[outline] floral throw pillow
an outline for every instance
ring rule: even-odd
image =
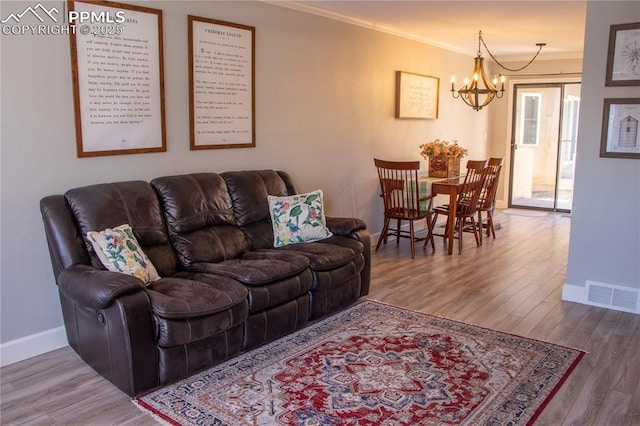
[[[155,268],[141,248],[133,233],[132,229],[127,223],[112,229],[110,227],[103,231],[91,231],[87,233],[87,237],[105,268],[110,271],[124,273],[138,278],[148,284],[160,278]]]
[[[323,210],[323,193],[320,189],[309,193],[284,197],[268,196],[268,200],[274,235],[274,247],[280,247],[285,245],[316,241],[333,236],[326,226],[326,219]]]

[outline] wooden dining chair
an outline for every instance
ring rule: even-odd
[[[420,162],[416,161],[401,162],[373,159],[378,173],[384,208],[384,224],[376,248],[377,252],[382,242],[386,244],[389,236],[395,236],[397,245],[400,238],[409,238],[411,246],[411,257],[415,258],[415,242],[425,240],[425,245],[429,237],[433,249],[435,250],[432,232],[430,228],[431,224],[432,206],[433,195],[421,195],[418,173]],[[414,223],[418,220],[425,220],[427,227],[427,238],[416,238]],[[409,230],[401,228],[404,221],[409,223]]]
[[[469,221],[473,230],[477,246],[480,247],[480,241],[479,232],[475,222],[475,218],[478,206],[478,202],[488,168],[487,167],[487,160],[478,161],[476,160],[470,160],[467,164],[467,168],[465,178],[456,202],[456,216],[452,221],[449,217],[449,205],[444,205],[435,207],[430,228],[432,234],[444,237],[446,239],[448,232],[450,226],[454,226],[457,235],[459,252],[460,255],[462,251],[462,235],[467,219]],[[447,217],[444,234],[437,234],[433,233],[439,215],[446,215]]]
[[[496,195],[499,182],[499,178],[504,161],[504,158],[491,158],[488,160],[487,171],[483,187],[479,198],[477,211],[478,221],[477,225],[480,230],[480,244],[482,244],[483,224],[482,213],[486,212],[487,219],[486,228],[486,233],[487,237],[492,236],[495,240],[495,229],[493,219]]]

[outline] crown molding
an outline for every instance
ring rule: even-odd
[[[361,27],[378,31],[407,39],[450,51],[475,57],[477,53],[475,50],[462,49],[444,43],[418,36],[408,32],[403,31],[395,27],[389,26],[376,21],[360,18],[326,9],[300,1],[294,0],[287,1],[277,0],[259,0],[261,2],[294,10],[315,15]],[[579,51],[575,52],[550,52],[547,50],[540,53],[539,60],[578,59],[583,59],[583,52]],[[515,55],[496,55],[497,59],[502,62],[510,62],[527,61],[531,58],[531,54],[519,54]],[[488,62],[494,62],[490,57],[484,59]]]
[[[368,20],[329,10],[323,8],[297,1],[259,0],[264,3],[270,4],[319,16],[378,31],[436,47],[455,52],[475,56],[475,52],[464,49],[460,49],[450,45],[421,37],[415,35],[381,23],[373,20]]]

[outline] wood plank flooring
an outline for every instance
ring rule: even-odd
[[[560,214],[551,214],[539,217],[498,214],[497,219],[502,225],[495,240],[485,238],[483,246],[476,249],[472,234],[464,234],[463,255],[446,256],[443,242],[437,237],[435,254],[418,248],[415,260],[410,257],[408,241],[390,242],[373,255],[370,298],[436,315],[585,350],[587,354],[539,417],[536,425],[640,425],[640,315],[631,314],[561,301],[561,289],[565,280],[570,224],[570,218]],[[156,425],[156,420],[133,405],[129,398],[86,366],[72,350],[67,347],[0,369],[1,390],[0,425]]]

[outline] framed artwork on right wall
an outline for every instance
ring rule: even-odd
[[[640,159],[640,137],[639,127],[640,119],[640,98],[621,98],[619,99],[604,99],[602,134],[601,140],[600,157],[607,157]]]
[[[605,86],[635,86],[640,85],[640,22],[624,24],[611,25],[610,29]]]

